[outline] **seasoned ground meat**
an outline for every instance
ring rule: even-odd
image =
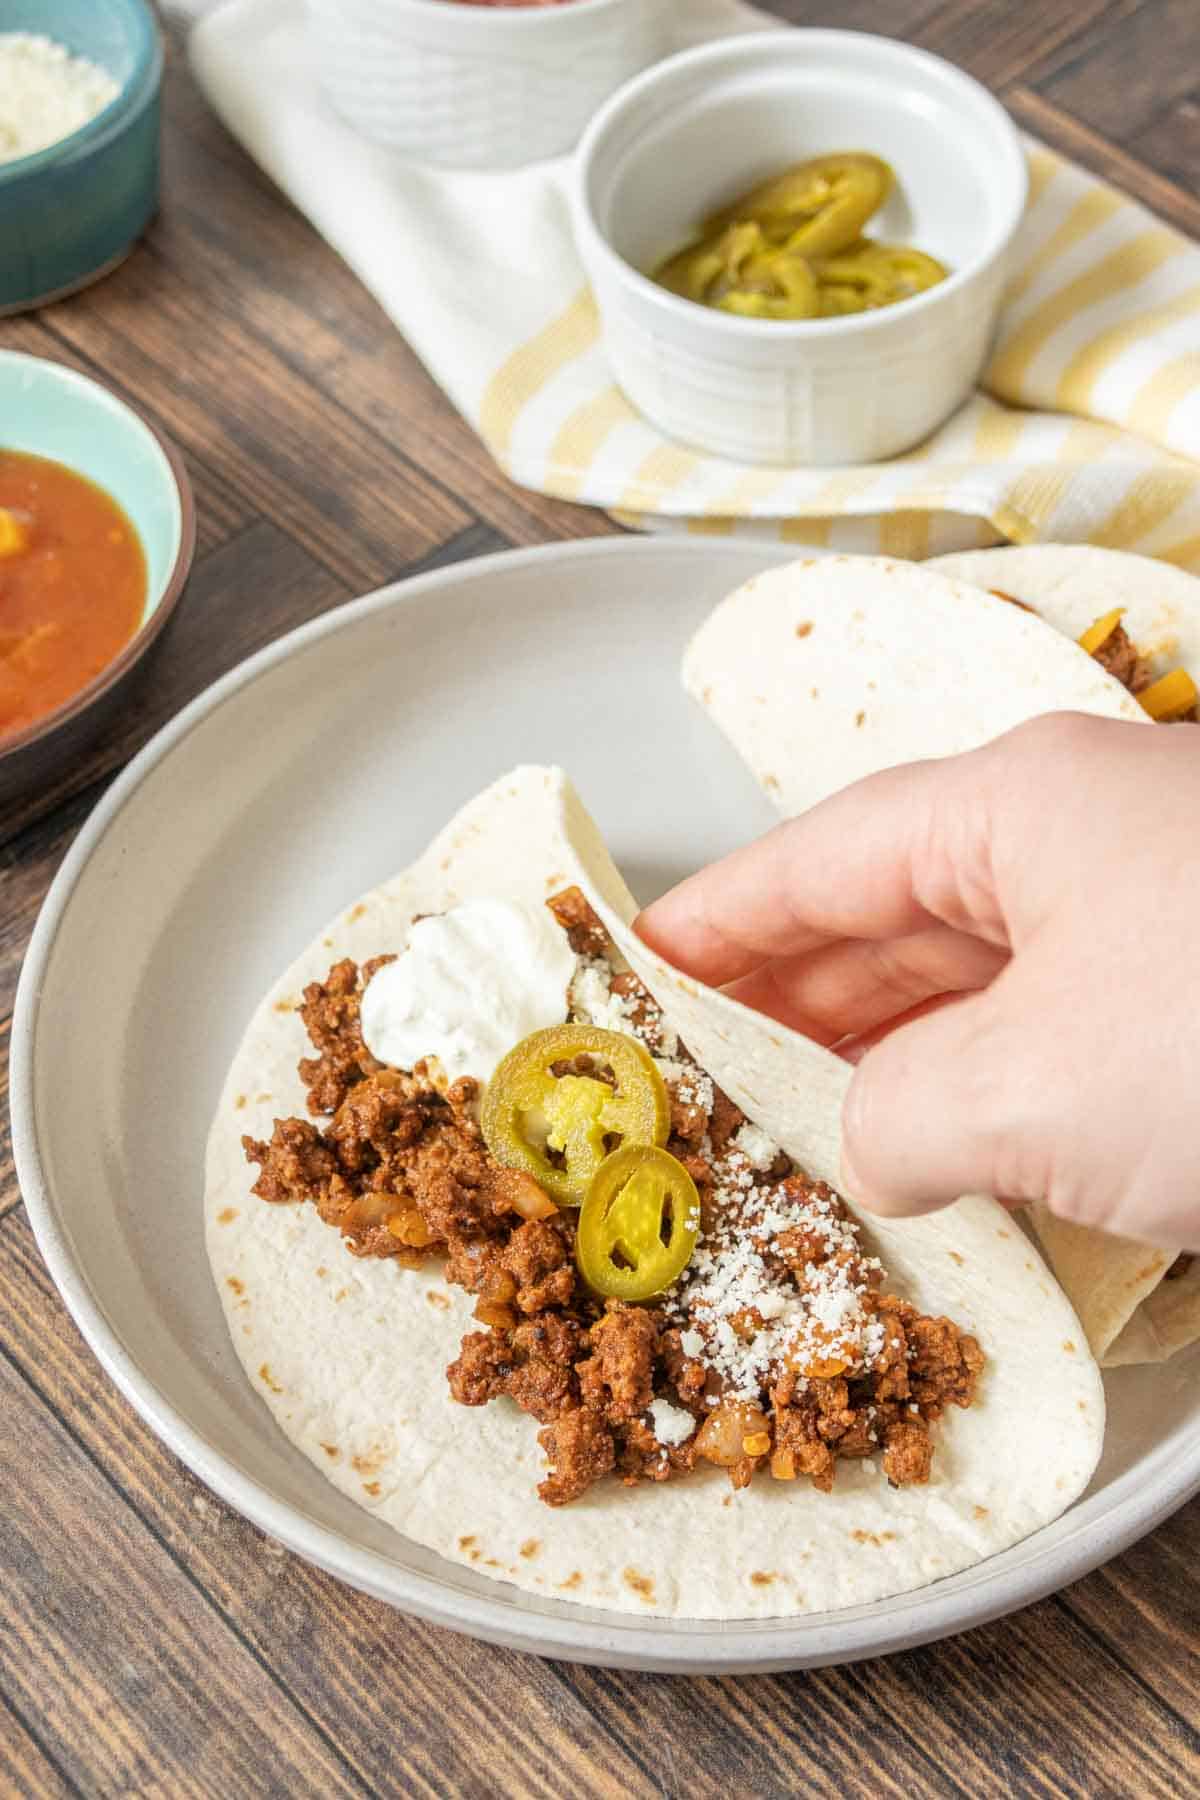
[[[1092,654],[1095,660],[1111,675],[1135,695],[1149,684],[1151,675],[1148,665],[1141,657],[1122,625],[1118,623],[1101,645]]]
[[[581,956],[603,956],[609,947],[607,931],[578,886],[571,886],[547,900],[547,906],[558,923],[566,932],[571,949]]]
[[[306,987],[299,1011],[309,1037],[318,1054],[315,1058],[302,1059],[299,1065],[300,1078],[308,1090],[308,1107],[312,1114],[333,1114],[341,1105],[354,1084],[380,1067],[362,1042],[359,1010],[361,991],[376,970],[395,958],[383,955],[364,965],[360,985],[358,966],[348,958],[334,965],[324,983],[313,983]]]
[[[590,1330],[591,1357],[576,1367],[584,1403],[604,1416],[611,1425],[633,1420],[647,1411],[654,1397],[653,1375],[659,1335],[659,1315],[651,1308],[610,1303],[608,1312]]]
[[[539,1486],[539,1496],[550,1505],[563,1505],[579,1497],[595,1482],[612,1471],[616,1461],[616,1442],[599,1415],[584,1407],[566,1413],[539,1433],[538,1442],[547,1455],[549,1471]]]
[[[748,1240],[782,1291],[808,1293],[833,1279],[852,1283],[876,1325],[869,1363],[852,1366],[821,1341],[815,1364],[768,1367],[756,1402],[734,1392],[670,1296],[650,1307],[602,1300],[582,1283],[574,1257],[575,1214],[555,1209],[531,1175],[495,1164],[477,1127],[478,1085],[467,1079],[451,1085],[421,1062],[410,1072],[381,1067],[361,1042],[361,992],[382,958],[359,969],[347,959],[305,990],[301,1015],[317,1055],[299,1064],[311,1111],[324,1120],[277,1119],[270,1141],[242,1140],[259,1173],[253,1191],[269,1203],[311,1203],[355,1255],[391,1258],[411,1267],[440,1256],[445,1280],[475,1297],[476,1321],[447,1370],[450,1392],[465,1407],[509,1401],[537,1421],[550,1469],[538,1492],[552,1506],[576,1500],[596,1481],[614,1475],[626,1484],[683,1477],[701,1461],[716,1462],[739,1488],[768,1468],[776,1480],[808,1479],[821,1490],[833,1488],[838,1460],[878,1457],[893,1484],[926,1481],[933,1451],[928,1427],[948,1405],[969,1406],[984,1357],[950,1320],[923,1317],[908,1303],[879,1291],[881,1275],[850,1231],[831,1228],[849,1215],[833,1191],[810,1180],[758,1134],[752,1163],[739,1140],[746,1116],[702,1073],[670,1035],[653,1000],[633,975],[612,966],[610,986],[636,1036],[664,1062],[672,1106],[668,1150],[686,1166],[700,1192],[703,1241],[717,1245],[730,1181],[766,1208],[755,1217],[803,1217],[803,1225],[747,1226]],[[578,888],[548,902],[578,954],[602,961],[612,955],[603,927]],[[734,1313],[728,1328],[751,1345],[767,1322],[752,1305]],[[654,1408],[661,1401],[672,1424],[670,1444],[656,1436]],[[556,1073],[596,1074],[587,1058]]]

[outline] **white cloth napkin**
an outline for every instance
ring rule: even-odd
[[[924,445],[889,464],[842,470],[748,468],[673,446],[636,415],[611,383],[594,307],[573,246],[561,161],[500,173],[450,172],[418,166],[356,136],[327,103],[310,62],[302,0],[225,0],[193,27],[190,52],[198,81],[230,130],[358,274],[507,473],[526,487],[598,505],[642,526],[685,519],[693,530],[768,530],[790,541],[918,555],[1010,538],[1101,541],[1200,565],[1200,432],[1200,250],[1136,204],[1041,147],[1031,146],[1032,201],[1019,238],[998,344],[981,392]],[[779,24],[735,0],[677,0],[679,44]]]

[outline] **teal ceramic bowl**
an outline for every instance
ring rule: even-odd
[[[47,36],[108,70],[121,87],[114,101],[85,126],[43,150],[0,166],[0,313],[18,311],[60,297],[104,275],[121,261],[153,216],[158,200],[160,95],[164,53],[157,25],[147,0],[0,0],[0,32],[28,32]]]
[[[0,737],[0,805],[53,780],[104,730],[120,709],[148,651],[164,629],[183,591],[195,549],[195,512],[189,479],[178,451],[132,408],[96,381],[62,365],[22,353],[0,350],[0,451],[21,451],[61,461],[108,492],[121,506],[139,534],[147,563],[147,597],[140,628],[108,666],[55,710],[15,733]]]

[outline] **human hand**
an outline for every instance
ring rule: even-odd
[[[1194,1162],[1200,1103],[1200,729],[1143,727],[1067,713],[1038,718],[971,754],[899,767],[862,781],[686,881],[640,915],[638,933],[672,963],[858,1062],[844,1111],[844,1189],[871,1210],[894,1216],[930,1211],[966,1192],[994,1192],[1012,1203],[1044,1198],[1060,1217],[1171,1247],[1200,1250],[1200,1182]]]

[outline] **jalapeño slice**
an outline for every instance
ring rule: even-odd
[[[789,249],[801,255],[834,256],[858,240],[864,225],[886,199],[895,179],[887,162],[868,153],[848,152],[815,157],[750,190],[707,222],[706,231],[710,234],[736,220],[753,219],[773,243],[787,242]]]
[[[565,1024],[537,1032],[522,1040],[499,1064],[484,1095],[480,1124],[490,1153],[502,1164],[526,1170],[562,1206],[579,1206],[613,1145],[606,1140],[620,1138],[622,1146],[664,1144],[669,1133],[670,1101],[664,1082],[647,1050],[631,1036],[588,1025]],[[554,1073],[554,1067],[583,1057],[590,1058],[598,1073]],[[601,1078],[601,1069],[611,1071],[612,1083]]]
[[[682,1164],[662,1148],[644,1145],[626,1145],[608,1156],[593,1179],[580,1212],[575,1256],[582,1276],[596,1293],[628,1301],[644,1301],[664,1292],[686,1268],[695,1247],[700,1221],[700,1202],[694,1182]]]

